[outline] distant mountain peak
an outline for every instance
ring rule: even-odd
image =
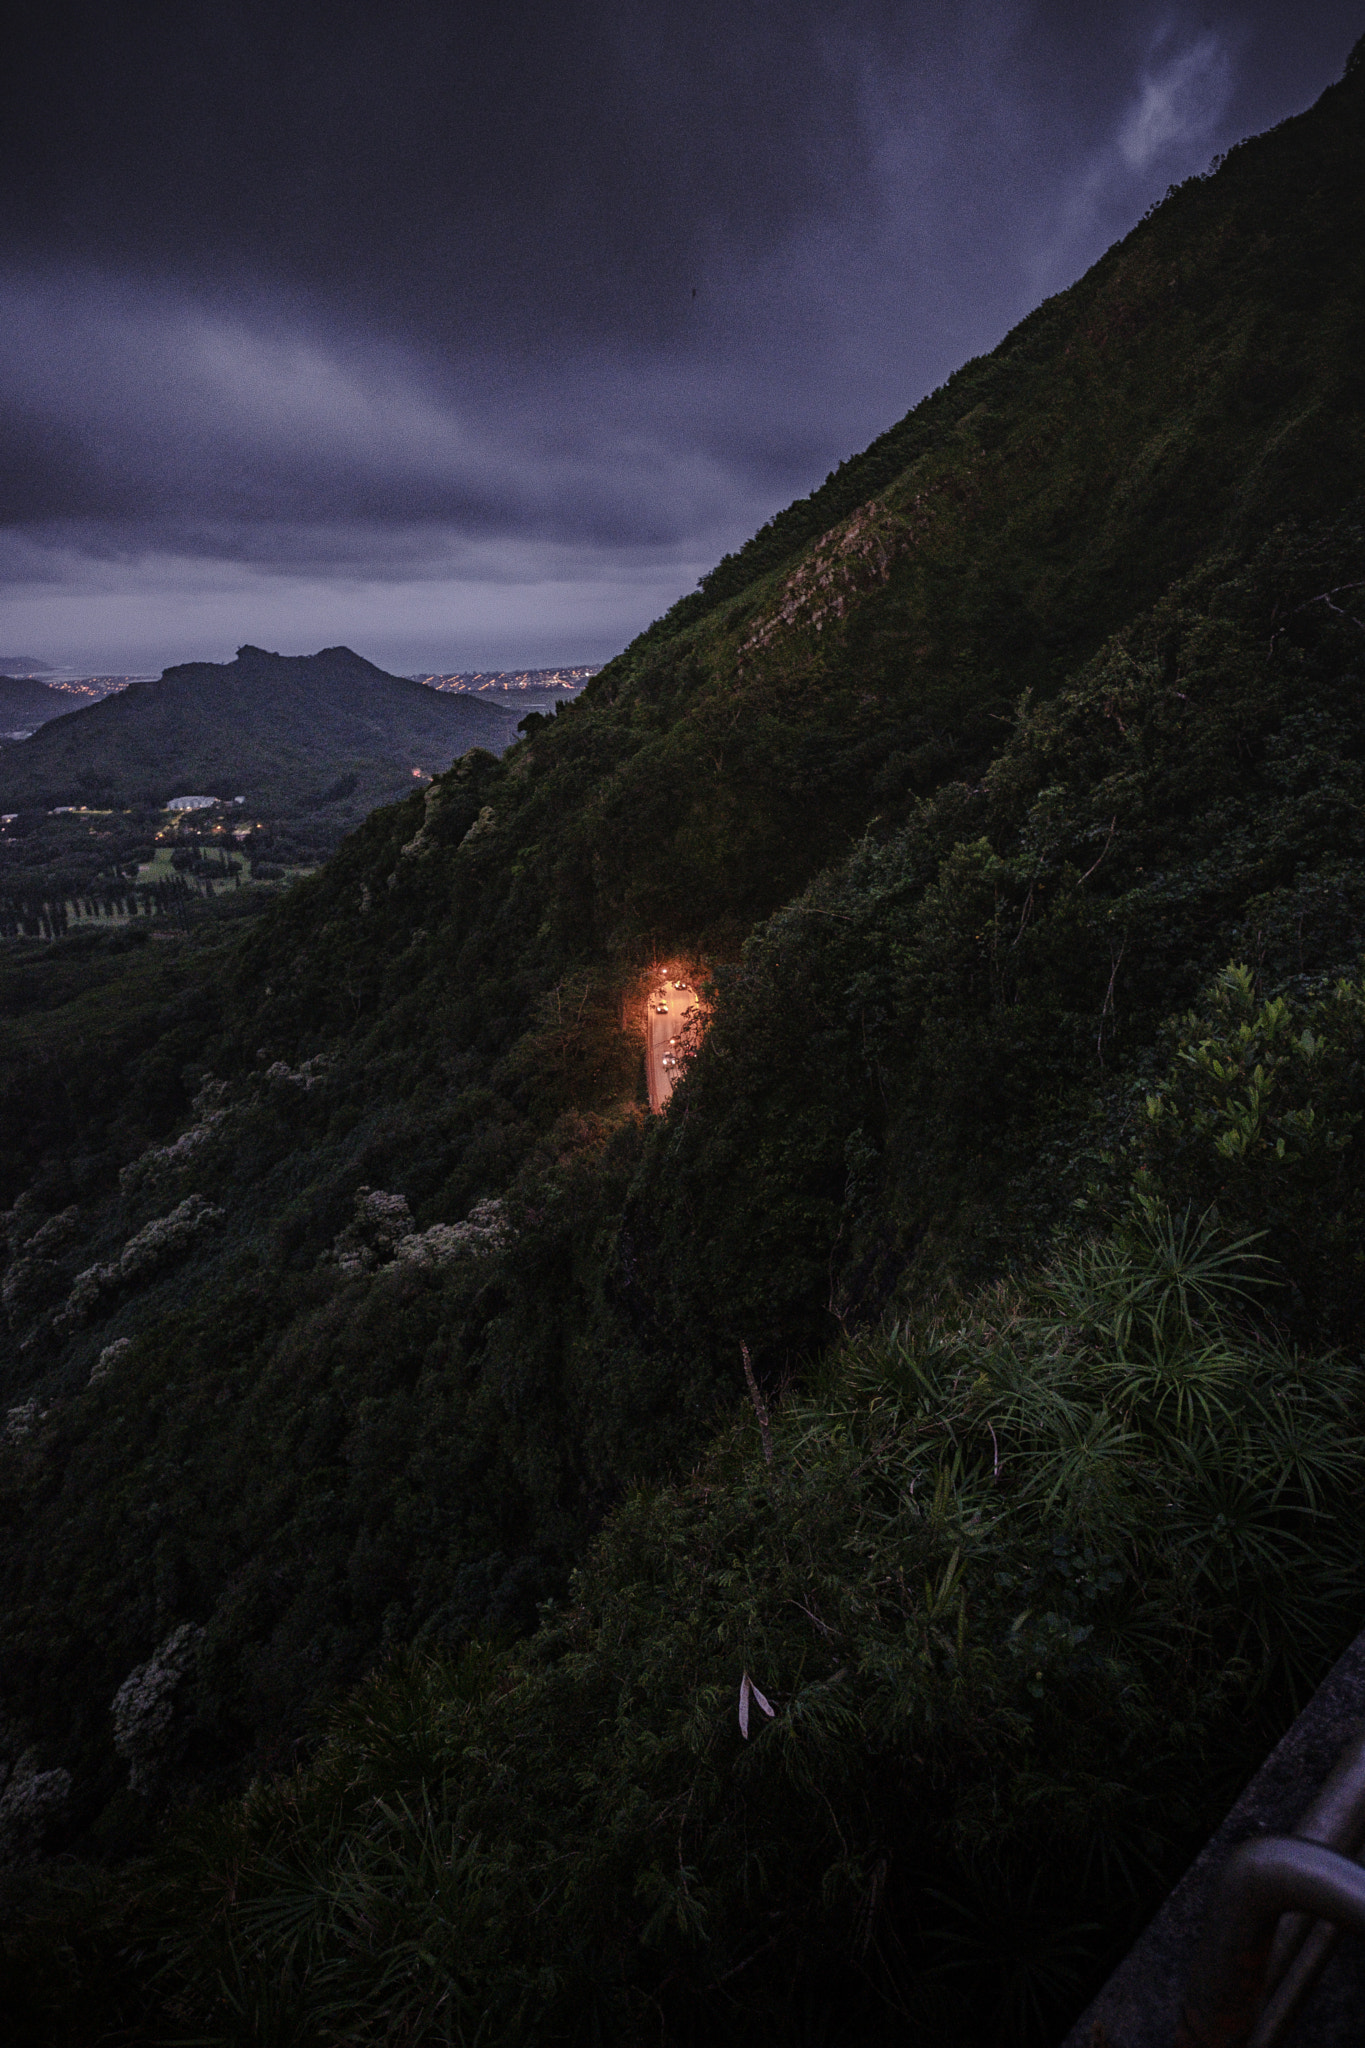
[[[285,665],[296,671],[308,664],[325,664],[332,669],[343,668],[353,673],[401,681],[407,678],[395,677],[345,645],[323,648],[312,654],[286,655],[247,643],[238,648],[235,660],[239,667],[257,670],[266,666]]]

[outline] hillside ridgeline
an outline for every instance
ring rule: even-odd
[[[67,714],[0,754],[0,809],[15,811],[63,804],[158,805],[179,794],[246,795],[251,802],[271,806],[319,797],[341,777],[355,777],[345,799],[357,817],[411,785],[413,767],[436,773],[474,744],[500,749],[513,734],[504,714],[482,701],[435,693],[406,678],[389,675],[346,648],[331,648],[309,657],[287,657],[244,646],[230,664],[196,663],[170,668],[156,681],[134,681],[127,689]]]

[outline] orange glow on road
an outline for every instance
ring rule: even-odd
[[[695,1054],[706,1024],[706,1010],[695,989],[695,971],[683,965],[668,965],[652,970],[645,1006],[646,1069],[651,1110],[658,1114],[664,1109],[687,1062]]]

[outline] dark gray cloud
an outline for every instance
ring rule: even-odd
[[[604,657],[745,534],[1081,270],[1160,193],[1231,142],[1305,105],[1335,76],[1365,19],[1361,0],[1299,8],[1019,0],[801,0],[618,5],[236,4],[70,4],[35,11],[5,84],[0,327],[0,628],[55,659],[114,666],[225,652],[244,638],[295,648],[348,638],[387,662],[459,666]]]

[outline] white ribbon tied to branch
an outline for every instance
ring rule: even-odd
[[[775,1710],[759,1688],[753,1684],[746,1670],[742,1676],[739,1694],[738,1718],[742,1736],[747,1740],[749,1736],[749,1713],[751,1698],[768,1718],[774,1718]]]

